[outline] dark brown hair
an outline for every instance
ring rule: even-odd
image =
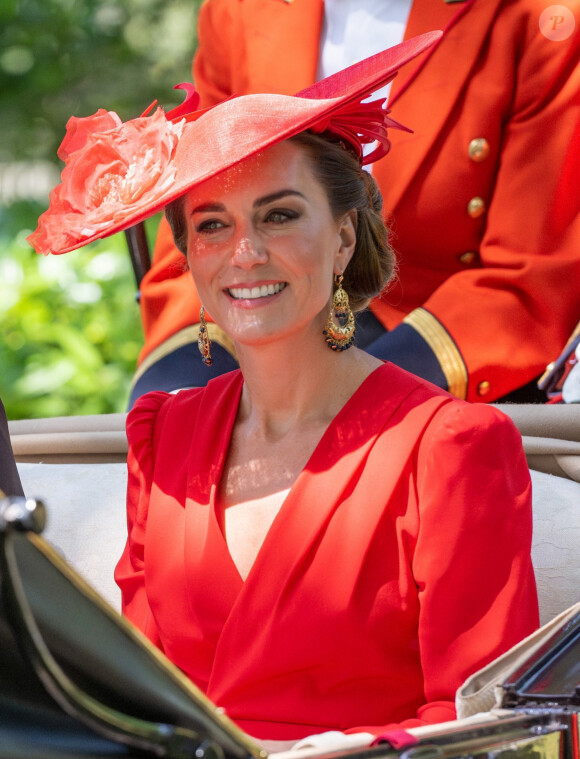
[[[165,216],[170,226],[176,247],[182,254],[187,255],[187,226],[185,216],[185,211],[184,206],[185,196],[183,195],[167,205],[164,210]]]
[[[343,285],[348,295],[352,311],[364,310],[371,298],[380,293],[392,277],[395,267],[395,256],[389,242],[389,234],[381,213],[383,203],[379,188],[372,175],[361,167],[359,159],[337,139],[328,135],[319,135],[309,132],[303,132],[289,139],[304,146],[309,153],[315,176],[325,189],[333,217],[337,219],[352,209],[357,211],[356,245],[353,256],[344,273]]]
[[[356,246],[353,256],[344,273],[343,287],[347,292],[352,310],[357,311],[364,309],[371,298],[380,293],[392,277],[395,267],[395,257],[389,242],[388,231],[382,216],[382,197],[373,176],[361,167],[358,158],[334,138],[303,131],[289,140],[304,146],[310,156],[315,176],[325,189],[333,217],[337,220],[350,210],[357,210]],[[187,229],[183,205],[185,200],[182,196],[167,206],[165,212],[177,247],[184,255],[187,250]]]

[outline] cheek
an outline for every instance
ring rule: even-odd
[[[187,256],[188,260],[205,257],[208,255],[208,246],[204,239],[190,234],[188,238]]]
[[[288,241],[287,250],[288,260],[293,261],[296,267],[310,273],[314,276],[327,276],[332,280],[335,253],[338,246],[336,236],[329,233],[326,229],[322,230],[316,227],[299,238]]]
[[[187,265],[192,276],[196,284],[197,290],[202,290],[210,272],[211,264],[211,260],[207,253],[206,246],[201,245],[189,245],[187,255]]]
[[[322,287],[326,291],[330,291],[334,275],[335,255],[333,244],[334,241],[327,238],[318,238],[318,244],[311,247],[306,251],[302,263],[304,268],[316,282],[318,287]]]
[[[190,239],[187,254],[187,262],[190,270],[196,281],[209,277],[217,267],[219,258],[216,254],[215,246],[208,245],[207,242],[199,238]]]

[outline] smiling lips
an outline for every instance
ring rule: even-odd
[[[283,290],[286,286],[286,282],[277,282],[279,283],[257,286],[250,288],[245,287],[241,288],[228,288],[227,291],[232,298],[240,300],[256,299],[274,295]]]

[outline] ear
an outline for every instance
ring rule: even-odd
[[[340,242],[335,259],[334,273],[338,275],[343,273],[351,259],[354,253],[356,244],[356,234],[358,214],[356,210],[352,209],[345,214],[339,222],[338,227],[338,233]]]

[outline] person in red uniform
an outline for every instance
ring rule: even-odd
[[[509,419],[493,406],[469,403],[354,346],[355,316],[387,285],[395,267],[376,181],[362,166],[389,150],[387,130],[398,126],[377,102],[361,102],[393,75],[397,67],[438,40],[436,33],[409,41],[324,81],[298,96],[256,95],[233,99],[199,115],[186,106],[122,124],[105,111],[71,123],[62,151],[68,161],[50,207],[31,239],[39,251],[64,252],[128,226],[164,206],[178,247],[183,251],[204,307],[235,348],[241,368],[213,379],[206,387],[142,395],[129,415],[128,542],[116,569],[125,614],[241,728],[268,745],[331,730],[367,733],[369,739],[396,725],[405,728],[454,718],[454,693],[464,679],[530,633],[539,622],[531,558],[531,486],[519,434]],[[214,349],[202,312],[199,351],[208,364]],[[378,142],[370,156],[363,148]]]
[[[545,401],[534,381],[561,350],[580,317],[577,283],[580,279],[580,197],[575,188],[580,165],[580,2],[566,3],[568,16],[550,20],[548,0],[466,0],[452,3],[441,0],[403,0],[366,10],[367,2],[304,0],[288,3],[277,0],[206,0],[200,10],[194,81],[206,107],[233,95],[257,92],[295,93],[311,83],[343,46],[356,57],[357,45],[369,53],[388,46],[380,40],[398,34],[407,38],[431,29],[443,29],[443,39],[423,58],[402,72],[392,84],[389,104],[414,132],[393,134],[394,153],[373,166],[392,228],[399,276],[359,319],[359,345],[470,401]],[[209,324],[216,344],[214,362],[210,370],[198,361],[196,345],[200,300],[192,290],[166,224],[162,221],[151,268],[141,285],[141,308],[145,339],[129,403],[148,389],[172,389],[205,384],[209,378],[237,366],[233,347],[213,324]]]

